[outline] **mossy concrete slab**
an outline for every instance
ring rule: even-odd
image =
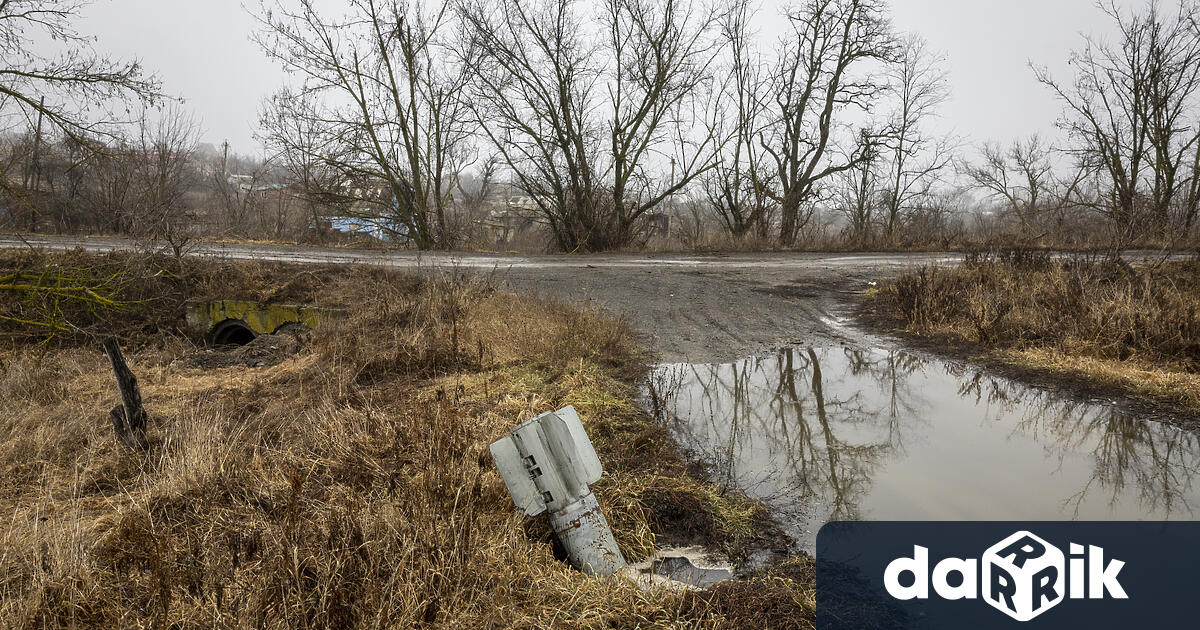
[[[298,323],[310,328],[316,328],[324,321],[340,316],[342,312],[334,309],[320,308],[290,304],[265,304],[247,300],[191,300],[185,303],[185,313],[187,324],[196,331],[207,333],[220,323],[227,320],[239,320],[257,334],[272,334],[286,324]]]

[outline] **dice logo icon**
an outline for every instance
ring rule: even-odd
[[[1061,550],[1030,532],[1019,531],[986,550],[982,559],[981,584],[984,600],[994,607],[1020,622],[1029,621],[1057,605],[1064,599],[1066,559]]]

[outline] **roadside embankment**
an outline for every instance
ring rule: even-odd
[[[580,412],[607,471],[595,489],[628,559],[645,558],[665,541],[701,543],[734,555],[775,535],[763,508],[708,484],[678,456],[666,432],[634,403],[646,361],[625,324],[592,310],[496,290],[490,283],[451,270],[422,277],[359,267],[305,267],[106,255],[19,253],[1,260],[8,286],[0,287],[0,507],[0,624],[9,627],[81,626],[278,627],[812,627],[811,566],[801,561],[705,592],[643,591],[629,581],[592,579],[556,560],[547,524],[518,516],[488,455],[487,444],[532,415],[571,404]],[[259,366],[189,361],[200,351],[184,323],[184,300],[219,296],[344,308],[350,313],[287,345],[289,355]],[[122,339],[149,414],[149,451],[127,451],[114,437],[107,410],[117,401],[113,377],[95,339],[111,333]]]
[[[942,352],[966,355],[1009,372],[1069,388],[1087,396],[1116,397],[1169,410],[1168,415],[1190,425],[1200,413],[1200,260],[1157,260],[1135,265],[1099,257],[1054,258],[1043,252],[1012,251],[968,256],[960,267],[925,266],[870,292],[863,308],[867,321]]]

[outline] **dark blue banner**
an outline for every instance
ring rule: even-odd
[[[824,525],[817,537],[817,630],[984,628],[1168,628],[1200,626],[1196,605],[1200,594],[1200,523],[1184,522],[837,522]]]

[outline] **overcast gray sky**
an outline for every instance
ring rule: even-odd
[[[1067,54],[1081,44],[1081,33],[1106,33],[1109,27],[1093,0],[893,0],[893,17],[898,29],[921,33],[933,48],[945,52],[954,98],[944,109],[941,125],[967,137],[973,144],[987,140],[1003,141],[1037,132],[1052,136],[1060,107],[1033,78],[1028,61],[1047,65],[1065,76]],[[161,77],[169,91],[186,99],[186,105],[203,124],[203,140],[217,144],[227,139],[238,153],[258,153],[258,144],[253,140],[259,102],[283,82],[282,73],[250,39],[256,21],[243,9],[241,0],[99,0],[87,8],[80,30],[98,37],[97,49],[122,57],[136,57]],[[767,19],[778,15],[776,0],[765,0],[760,14]],[[1125,0],[1124,4],[1141,4],[1136,0]]]

